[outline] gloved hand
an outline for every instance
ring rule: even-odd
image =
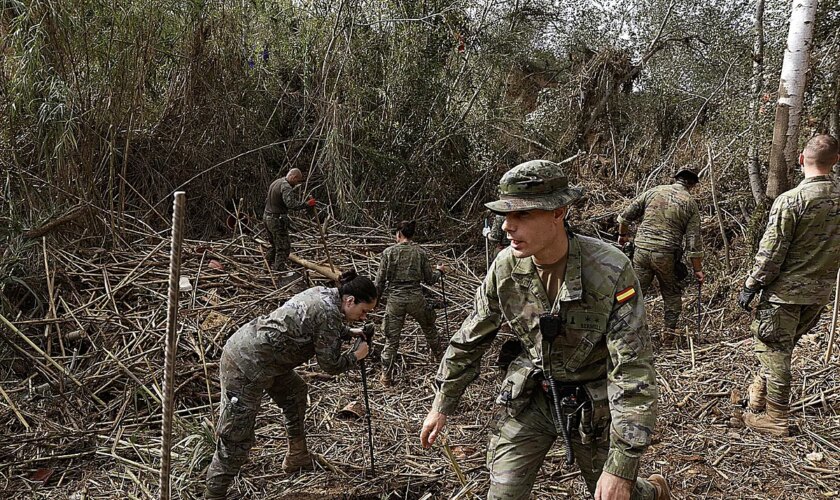
[[[373,323],[366,323],[362,329],[363,334],[366,342],[372,343],[373,338],[375,331],[375,327]]]
[[[484,227],[482,231],[482,235],[485,239],[486,238],[490,235],[491,231],[491,228],[489,227]]]
[[[738,296],[737,301],[742,308],[747,311],[752,311],[752,307],[750,307],[750,303],[754,298],[758,291],[744,286]]]
[[[317,202],[315,198],[311,196],[310,196],[306,203],[308,207],[313,208],[316,206]]]

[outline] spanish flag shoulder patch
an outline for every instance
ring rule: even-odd
[[[630,286],[616,294],[615,298],[618,304],[622,304],[626,302],[635,296],[636,296],[636,292],[634,287]]]

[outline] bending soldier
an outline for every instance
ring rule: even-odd
[[[680,168],[675,176],[676,183],[654,187],[639,196],[618,216],[619,231],[618,244],[623,245],[630,240],[628,223],[640,220],[634,242],[633,266],[638,276],[643,291],[647,291],[655,277],[658,282],[663,302],[665,327],[670,331],[663,333],[665,342],[671,341],[681,313],[682,303],[682,287],[679,281],[686,276],[678,276],[680,268],[684,272],[686,267],[682,264],[683,242],[685,238],[685,254],[691,262],[695,276],[702,284],[705,277],[702,267],[703,249],[698,208],[690,193],[699,182],[698,174],[689,168]]]
[[[512,245],[499,254],[475,296],[474,309],[450,341],[436,376],[436,398],[422,426],[421,443],[425,448],[434,443],[457,406],[466,386],[478,376],[482,356],[490,347],[503,320],[524,345],[517,358],[510,364],[497,401],[505,406],[489,444],[487,462],[491,478],[488,499],[528,499],[542,461],[558,436],[567,437],[589,492],[602,499],[668,499],[670,494],[664,477],[657,475],[637,480],[641,455],[650,443],[657,412],[657,388],[650,341],[636,275],[627,257],[607,243],[568,232],[564,220],[569,205],[580,197],[580,191],[569,186],[563,167],[554,163],[540,160],[526,162],[508,171],[499,182],[500,200],[486,204],[492,211],[505,214],[504,228]],[[544,381],[557,390],[546,391]],[[552,393],[563,397],[557,402]]]
[[[267,259],[273,270],[282,272],[286,267],[291,248],[289,233],[291,224],[288,214],[289,210],[301,210],[315,207],[315,199],[310,197],[306,202],[299,203],[295,199],[293,188],[302,182],[303,176],[300,170],[292,167],[286,175],[273,181],[268,190],[264,212],[264,222],[270,237],[271,246]]]
[[[348,340],[352,335],[362,336],[362,329],[348,329],[342,322],[364,320],[368,312],[374,309],[377,301],[375,286],[368,278],[356,275],[353,270],[341,274],[339,288],[314,287],[296,295],[270,314],[255,319],[240,328],[225,344],[220,362],[221,401],[215,453],[207,473],[205,499],[224,499],[231,482],[246,460],[255,438],[254,427],[264,391],[282,409],[289,442],[288,452],[283,462],[283,469],[289,472],[313,467],[307,447],[304,428],[308,389],[305,381],[293,370],[315,355],[321,368],[329,374],[342,373],[354,368],[357,362],[367,355],[369,347],[364,341],[352,352],[342,351],[342,340]]]
[[[840,160],[837,140],[829,135],[819,135],[810,140],[799,158],[805,178],[797,187],[778,196],[772,205],[767,226],[755,258],[755,263],[738,298],[739,304],[749,311],[752,299],[760,291],[761,295],[751,327],[754,338],[754,349],[761,368],[749,388],[749,408],[757,413],[744,415],[744,422],[754,430],[779,436],[787,436],[792,352],[799,339],[816,324],[823,308],[829,302],[834,278],[840,263],[840,185],[831,175],[831,167]]]
[[[435,312],[422,293],[421,283],[435,284],[447,268],[443,265],[436,266],[436,271],[432,271],[426,252],[413,241],[416,225],[416,221],[402,221],[395,230],[396,244],[386,248],[382,254],[379,268],[375,283],[381,297],[387,291],[387,300],[383,325],[385,344],[381,357],[383,369],[380,380],[385,386],[393,385],[393,370],[399,347],[401,334],[406,315],[413,317],[418,323],[423,332],[432,355],[436,359],[440,359],[442,351],[435,322],[436,317]]]

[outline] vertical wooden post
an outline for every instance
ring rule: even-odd
[[[171,483],[170,479],[171,459],[172,421],[174,406],[174,367],[177,344],[177,324],[181,255],[183,236],[183,222],[185,195],[183,191],[174,192],[169,279],[166,340],[165,345],[164,379],[163,385],[161,463],[160,476],[160,500],[167,500],[171,499]]]

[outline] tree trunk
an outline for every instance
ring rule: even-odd
[[[790,26],[780,79],[779,94],[776,111],[766,194],[768,198],[774,199],[789,188],[789,171],[796,167],[799,152],[798,138],[803,96],[809,64],[809,60],[817,0],[793,0],[790,21]]]
[[[755,36],[753,56],[752,93],[752,98],[750,102],[750,108],[754,130],[750,142],[748,156],[748,171],[750,187],[757,207],[765,204],[764,186],[760,174],[759,156],[758,149],[761,132],[759,112],[764,86],[764,67],[763,63],[764,53],[764,36],[763,21],[765,0],[757,0],[755,15]]]

